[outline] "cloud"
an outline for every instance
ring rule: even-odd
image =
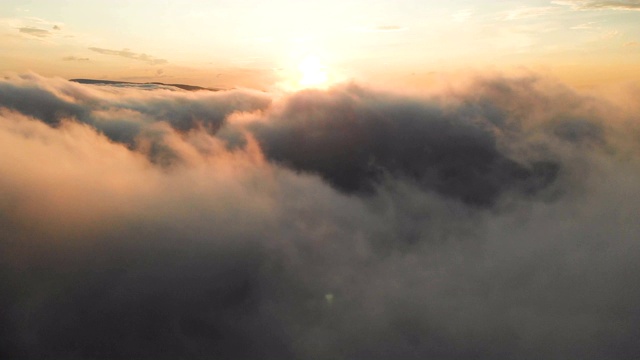
[[[384,25],[380,26],[377,26],[373,28],[373,31],[379,31],[383,32],[394,31],[402,31],[407,29],[405,28],[400,26],[394,25]]]
[[[596,27],[592,26],[598,22],[587,22],[589,23],[585,23],[574,26],[569,29],[578,30],[584,30],[593,29]]]
[[[152,65],[156,65],[167,64],[168,60],[156,58],[144,53],[135,53],[127,49],[119,50],[115,50],[93,47],[89,47],[88,49],[95,52],[106,55],[120,56],[125,58],[137,60],[146,62]]]
[[[546,15],[554,11],[557,7],[529,7],[527,8],[521,8],[509,11],[504,13],[501,17],[504,20],[510,21],[515,20],[525,19],[538,17]]]
[[[350,84],[283,95],[246,91],[196,92],[134,89],[86,85],[29,74],[0,80],[0,292],[0,353],[7,358],[105,358],[354,359],[448,359],[633,358],[640,348],[638,338],[640,269],[637,214],[640,210],[640,149],[638,145],[638,89],[630,88],[613,103],[604,96],[580,94],[550,79],[482,77],[412,96]]]
[[[408,30],[408,28],[396,25],[379,25],[381,26],[365,27],[356,27],[352,28],[356,31],[363,32],[396,32]]]
[[[640,42],[634,41],[630,41],[632,42],[628,42],[623,45],[625,47],[634,47],[640,45]]]
[[[3,21],[9,25],[9,26],[16,29],[19,33],[39,38],[51,37],[56,35],[55,32],[61,31],[63,24],[59,22],[54,22],[36,17],[23,17],[21,18],[8,18]]]
[[[51,33],[50,31],[38,28],[30,27],[22,27],[18,29],[20,33],[22,33],[38,37],[46,37],[52,34]]]
[[[89,62],[90,60],[89,58],[85,57],[67,56],[66,56],[62,58],[62,60],[67,61],[72,61],[85,62]]]
[[[565,5],[570,6],[577,10],[615,10],[638,11],[640,10],[640,2],[633,0],[612,0],[608,1],[590,0],[563,0],[561,1],[552,1],[552,3],[560,5]]]
[[[620,31],[616,30],[608,30],[610,31],[603,32],[600,36],[601,39],[605,39],[606,40],[611,39],[617,37],[621,35]]]
[[[37,17],[22,17],[20,18],[12,19],[16,22],[26,27],[39,28],[45,27],[54,30],[62,30],[64,24],[60,22],[56,22],[41,18]]]
[[[469,20],[472,16],[474,12],[470,9],[464,9],[466,10],[461,10],[456,12],[452,14],[452,17],[453,21],[458,22],[465,22]]]
[[[150,94],[134,91],[122,93],[129,95],[112,94],[100,87],[87,89],[82,86],[74,86],[66,81],[55,92],[45,83],[34,82],[32,76],[26,76],[18,81],[0,83],[0,106],[37,118],[48,124],[57,125],[70,118],[93,126],[115,140],[129,143],[138,134],[130,133],[121,133],[123,127],[129,131],[140,128],[145,123],[161,121],[180,131],[199,128],[215,131],[221,126],[226,116],[237,111],[251,111],[266,107],[271,101],[261,93],[246,91],[212,92],[201,94],[182,92],[175,94],[171,91],[161,91]]]
[[[255,132],[267,156],[302,170],[318,173],[339,189],[349,192],[370,192],[385,175],[412,178],[427,190],[434,190],[440,194],[457,198],[469,204],[490,205],[504,190],[514,187],[523,187],[523,191],[534,191],[554,178],[558,165],[551,161],[542,161],[529,164],[519,164],[500,153],[493,131],[495,121],[500,121],[500,114],[491,113],[496,109],[467,109],[463,107],[451,112],[445,111],[440,107],[422,103],[411,99],[401,99],[373,93],[354,86],[329,94],[310,91],[293,96],[282,113],[256,125]],[[463,114],[474,110],[485,123],[478,121],[468,123],[457,121]],[[314,134],[314,137],[300,137],[306,133]],[[346,112],[350,118],[343,118]]]

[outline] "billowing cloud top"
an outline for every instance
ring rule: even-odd
[[[349,84],[283,95],[240,90],[198,93],[85,85],[31,74],[0,80],[0,293],[0,353],[3,358],[135,359],[142,358],[303,359],[561,359],[633,359],[638,352],[639,253],[640,171],[637,114],[640,109],[638,88],[618,92],[619,101],[579,93],[547,79],[486,77],[432,91],[429,95],[411,96]]]

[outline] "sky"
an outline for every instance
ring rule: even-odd
[[[310,57],[321,67],[329,82],[355,80],[422,87],[438,74],[491,69],[498,72],[529,71],[545,72],[577,86],[595,86],[608,83],[640,79],[640,25],[640,3],[633,1],[568,0],[564,1],[432,1],[428,0],[372,1],[266,1],[251,0],[229,1],[22,1],[6,0],[0,6],[0,72],[19,72],[31,70],[43,75],[70,78],[99,78],[117,80],[181,82],[212,87],[246,87],[270,89],[275,85],[298,84],[300,80],[300,64]]]
[[[640,352],[640,93],[637,1],[437,2],[133,1],[4,1],[0,6],[0,359],[130,360],[134,359],[439,360],[637,359]],[[167,83],[153,84],[69,81],[75,78]],[[194,90],[172,82],[220,88]]]

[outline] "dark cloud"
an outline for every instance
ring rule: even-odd
[[[618,103],[601,96],[584,96],[551,81],[538,78],[482,78],[415,97],[349,85],[278,96],[245,91],[188,92],[85,85],[31,75],[0,80],[0,293],[0,356],[13,359],[174,359],[178,358],[267,359],[565,359],[634,359],[639,351],[639,254],[640,166],[637,88],[617,93]]]
[[[31,27],[22,27],[18,29],[20,33],[22,33],[38,37],[46,37],[52,34],[48,30]]]
[[[640,2],[635,0],[607,0],[603,1],[597,0],[563,0],[561,1],[553,1],[553,3],[564,5],[570,5],[576,9],[585,10],[627,10],[636,11],[640,10]]]
[[[107,49],[94,47],[89,47],[88,49],[95,52],[106,55],[110,55],[122,57],[146,62],[152,65],[157,65],[166,64],[169,62],[164,59],[159,59],[144,53],[137,53],[133,52],[128,49],[118,50]]]
[[[443,108],[441,104],[374,93],[355,86],[351,86],[332,93],[313,91],[302,92],[292,97],[282,112],[268,121],[255,125],[255,132],[267,156],[297,169],[318,173],[338,188],[350,192],[371,192],[385,175],[406,177],[414,180],[426,190],[430,189],[470,204],[491,205],[504,190],[519,188],[528,192],[537,190],[553,181],[560,167],[552,160],[521,164],[511,159],[498,149],[495,132],[507,115],[487,102],[483,104],[473,103],[450,109]],[[568,125],[567,132],[571,132],[574,126]]]
[[[73,102],[68,101],[49,89],[40,86],[34,83],[28,85],[18,84],[8,81],[4,81],[0,83],[0,106],[17,111],[23,114],[37,118],[49,124],[55,124],[64,118],[73,118],[86,120],[88,114],[85,108]]]

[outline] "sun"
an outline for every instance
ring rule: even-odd
[[[302,59],[298,66],[299,74],[299,86],[304,88],[309,87],[321,87],[327,85],[328,81],[328,75],[326,66],[323,65],[318,57],[314,55],[308,55]]]
[[[287,60],[283,61],[282,66],[275,69],[281,80],[275,84],[276,88],[285,91],[297,91],[307,89],[326,89],[332,86],[344,78],[337,69],[329,66],[325,62],[326,58],[319,56],[317,52],[307,52],[295,51]]]

